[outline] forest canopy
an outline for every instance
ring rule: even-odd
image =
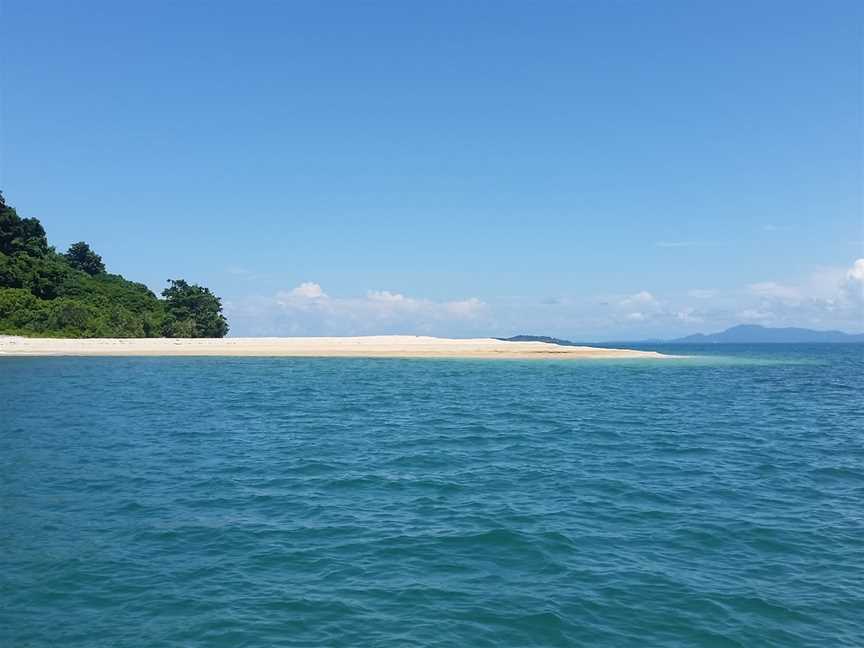
[[[146,286],[107,272],[101,257],[84,242],[75,243],[64,253],[59,253],[48,244],[45,231],[38,219],[20,217],[14,208],[8,205],[0,191],[0,334],[54,337],[222,337],[228,333],[228,324],[222,312],[221,300],[208,289],[179,279],[170,280],[160,299]]]

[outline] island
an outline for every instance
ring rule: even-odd
[[[580,358],[668,358],[656,352],[559,345],[535,341],[511,342],[491,338],[457,339],[400,335],[353,337],[296,337],[226,338],[229,328],[220,299],[208,289],[179,279],[171,279],[160,300],[147,286],[107,272],[101,257],[85,241],[74,243],[62,254],[49,245],[43,226],[37,218],[21,218],[0,192],[0,356],[247,356],[350,357],[567,359]]]

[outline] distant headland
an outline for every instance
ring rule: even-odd
[[[0,191],[0,334],[62,338],[218,338],[226,335],[229,327],[223,313],[220,299],[206,288],[178,279],[171,279],[160,300],[147,286],[107,272],[101,257],[84,242],[75,243],[62,255],[49,245],[44,228],[37,218],[22,218],[5,201]]]

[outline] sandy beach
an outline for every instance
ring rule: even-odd
[[[148,338],[138,339],[61,339],[0,336],[0,356],[202,356],[373,357],[436,358],[571,359],[611,358],[636,358],[657,359],[669,357],[656,352],[619,349],[562,346],[540,342],[506,342],[490,338],[454,339],[418,336],[312,337],[233,338],[211,339]]]

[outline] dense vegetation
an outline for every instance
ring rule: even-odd
[[[49,246],[44,228],[36,218],[21,218],[0,194],[0,334],[61,337],[223,337],[228,332],[228,324],[222,313],[221,301],[210,290],[181,280],[170,280],[160,299],[143,284],[128,281],[119,275],[107,273],[101,258],[84,242],[74,243],[64,255]]]

